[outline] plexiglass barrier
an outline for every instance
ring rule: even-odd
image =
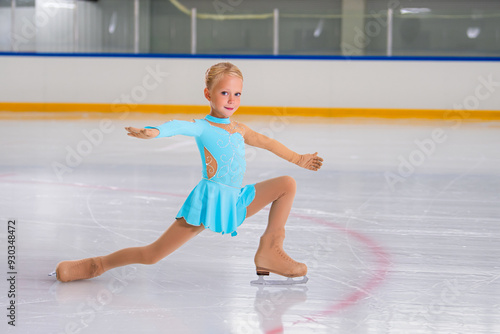
[[[433,56],[500,57],[500,1],[402,0],[312,0],[304,1],[270,0],[266,1],[244,0],[116,0],[77,1],[70,0],[0,0],[0,52],[86,53],[187,54],[258,55],[407,56]]]

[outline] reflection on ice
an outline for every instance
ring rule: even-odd
[[[196,146],[190,138],[181,137],[148,142],[129,139],[121,128],[130,125],[141,126],[160,123],[158,120],[113,121],[114,127],[92,151],[60,178],[54,171],[53,162],[65,163],[68,147],[75,148],[82,139],[82,132],[99,126],[99,121],[2,121],[0,173],[0,200],[3,220],[17,218],[19,273],[17,284],[18,326],[11,328],[5,321],[0,324],[3,333],[110,333],[162,332],[185,333],[431,333],[500,333],[499,289],[500,226],[500,132],[494,123],[465,123],[457,130],[448,124],[427,122],[409,124],[404,122],[311,120],[302,124],[291,120],[272,135],[299,153],[318,151],[325,160],[323,169],[317,173],[301,170],[267,152],[249,149],[246,184],[281,175],[292,175],[299,185],[293,209],[288,221],[285,248],[290,256],[309,265],[309,282],[291,287],[259,287],[248,284],[255,279],[254,255],[267,221],[267,210],[245,221],[235,238],[204,232],[167,258],[152,266],[136,265],[112,270],[93,280],[62,284],[47,276],[59,261],[102,255],[124,247],[142,246],[154,240],[169,226],[188,193],[199,180],[200,168]],[[418,147],[439,128],[446,134],[446,141],[435,142],[431,153],[419,160]],[[257,120],[241,120],[256,130],[268,128],[270,120],[264,117]],[[5,310],[9,301],[6,294],[0,294],[0,307]],[[398,182],[388,182],[387,173],[395,175]],[[1,291],[8,291],[5,280]],[[410,166],[400,167],[403,160]]]

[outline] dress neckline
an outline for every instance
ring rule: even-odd
[[[218,118],[210,115],[206,115],[205,119],[211,122],[219,124],[230,124],[230,118]]]

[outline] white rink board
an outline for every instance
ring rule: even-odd
[[[244,89],[242,100],[248,106],[302,107],[313,108],[364,108],[454,110],[498,110],[500,103],[500,67],[497,61],[397,61],[349,60],[225,59],[86,57],[0,56],[0,102],[65,103],[83,103],[128,104],[135,110],[136,105],[207,105],[203,93],[205,71],[212,65],[221,61],[231,61],[242,70],[244,77]]]

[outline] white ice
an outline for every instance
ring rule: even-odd
[[[107,254],[124,247],[139,246],[152,242],[168,227],[190,190],[199,182],[201,166],[194,140],[184,136],[146,141],[127,137],[122,127],[155,125],[172,118],[190,119],[186,116],[136,115],[103,123],[99,116],[83,120],[12,120],[10,115],[1,120],[0,143],[1,267],[7,279],[8,219],[16,219],[16,298],[15,327],[9,325],[9,284],[5,277],[0,285],[0,333],[236,333],[500,333],[500,126],[494,122],[472,122],[404,120],[306,119],[271,117],[238,117],[245,124],[275,138],[299,153],[318,152],[326,161],[319,172],[305,171],[267,152],[249,147],[245,184],[289,174],[297,180],[298,191],[288,223],[285,249],[294,259],[307,263],[309,281],[302,287],[255,287],[249,281],[256,279],[253,256],[267,221],[267,209],[244,222],[235,238],[206,231],[163,260],[153,266],[135,265],[114,269],[95,279],[62,284],[47,276],[59,261]]]

